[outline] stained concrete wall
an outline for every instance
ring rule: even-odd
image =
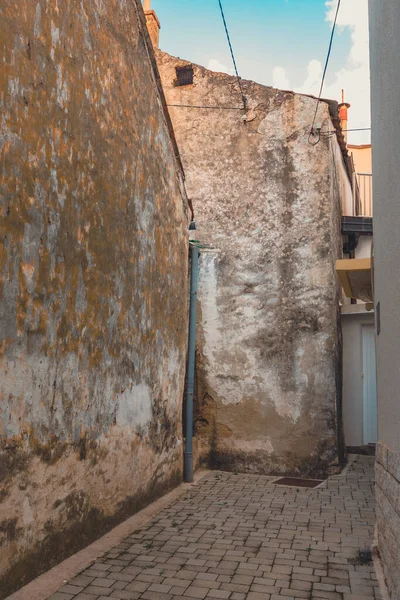
[[[266,473],[323,474],[337,458],[341,387],[340,366],[341,343],[338,310],[340,291],[336,278],[334,261],[341,253],[340,219],[341,202],[351,195],[351,188],[336,138],[323,138],[317,146],[310,146],[308,138],[316,104],[314,99],[244,81],[243,85],[249,109],[245,120],[241,110],[242,102],[235,78],[194,65],[194,85],[176,87],[175,67],[189,64],[159,51],[157,59],[187,177],[187,189],[196,206],[197,240],[216,249],[201,256],[200,265],[197,376],[196,430],[197,454],[224,468]],[[324,129],[332,129],[327,103],[321,103],[318,118]],[[230,107],[226,109],[178,108],[174,104]]]
[[[142,9],[138,2],[85,0],[81,2],[4,1],[1,8],[0,59],[1,148],[0,261],[0,422],[1,444],[0,471],[0,597],[96,536],[180,480],[182,466],[181,401],[183,390],[186,345],[187,269],[187,210],[176,151],[169,129]]]
[[[400,251],[399,225],[400,221],[400,185],[399,172],[400,164],[398,146],[400,127],[398,112],[400,92],[400,5],[397,0],[370,0],[371,87],[372,113],[373,180],[374,207],[375,303],[380,305],[380,332],[377,338],[378,435],[384,457],[377,462],[383,467],[384,474],[378,465],[377,474],[385,480],[378,480],[377,506],[379,546],[393,598],[400,599],[400,404],[399,400],[400,378],[399,364],[400,344],[400,317],[399,313],[400,281],[398,274]]]

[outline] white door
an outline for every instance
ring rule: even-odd
[[[364,325],[362,328],[362,346],[363,368],[363,418],[364,444],[374,444],[377,440],[377,404],[376,381],[375,337],[374,325]]]

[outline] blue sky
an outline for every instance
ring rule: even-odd
[[[240,74],[244,79],[251,79],[260,83],[317,95],[321,77],[322,66],[325,60],[337,0],[223,0],[224,9]],[[152,6],[161,21],[160,48],[168,53],[208,67],[219,64],[230,70],[232,65],[217,0],[152,0]],[[323,96],[340,100],[341,87],[345,87],[346,99],[352,104],[351,127],[366,127],[370,125],[369,106],[368,25],[367,8],[368,0],[342,0],[334,43]],[[352,134],[350,141],[354,143],[364,143],[369,141],[369,134]]]
[[[267,85],[273,85],[273,69],[278,64],[284,66],[294,86],[301,85],[305,78],[305,68],[311,58],[319,58],[322,62],[326,55],[331,26],[325,19],[326,11],[324,0],[224,0],[224,9],[240,74],[244,78],[251,79]],[[153,7],[156,11],[161,23],[160,47],[167,52],[206,66],[212,58],[230,67],[231,61],[218,6],[217,0],[153,0]],[[330,76],[345,62],[351,46],[349,31],[344,31],[336,37],[331,66]]]

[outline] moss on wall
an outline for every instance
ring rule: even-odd
[[[2,5],[0,100],[2,119],[0,133],[0,313],[1,325],[0,366],[0,474],[2,481],[0,504],[1,579],[8,582],[0,596],[100,533],[174,482],[181,469],[181,400],[183,391],[186,339],[187,255],[187,208],[182,186],[182,177],[160,91],[142,9],[139,2],[85,0],[60,3],[5,0]],[[42,560],[32,559],[43,548]]]

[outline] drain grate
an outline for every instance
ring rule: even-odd
[[[323,480],[306,479],[287,477],[283,477],[273,482],[273,484],[278,485],[291,486],[296,487],[315,488],[322,484],[325,481]]]

